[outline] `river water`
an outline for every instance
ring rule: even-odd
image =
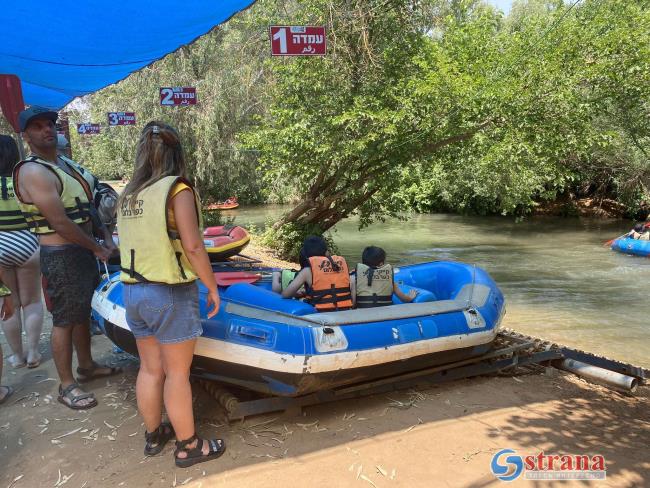
[[[390,220],[359,231],[356,219],[348,219],[338,224],[333,238],[351,266],[359,260],[364,245],[378,245],[385,249],[392,264],[403,264],[434,260],[453,260],[476,264],[490,273],[505,294],[507,311],[503,325],[527,333],[650,368],[650,309],[648,305],[648,292],[650,281],[650,259],[619,254],[604,246],[604,242],[627,231],[631,226],[630,221],[544,217],[535,217],[518,223],[511,217],[471,217],[442,214],[413,214],[404,221]],[[280,206],[245,207],[232,212],[236,224],[262,226],[266,222],[277,219],[288,207]]]

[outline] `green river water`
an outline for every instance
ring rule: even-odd
[[[383,247],[387,251],[389,263],[400,264],[437,260],[453,260],[476,264],[489,272],[505,294],[507,311],[503,325],[527,333],[650,368],[650,311],[647,307],[647,292],[650,281],[650,259],[619,254],[603,246],[604,242],[627,231],[632,225],[629,221],[547,217],[531,218],[517,224],[512,217],[471,217],[442,214],[414,214],[405,221],[390,220],[359,231],[354,218],[341,222],[334,233],[335,242],[352,267],[359,259],[363,247],[371,244]],[[262,226],[265,222],[277,219],[289,206],[260,206],[237,209],[226,214],[235,217],[235,224]]]

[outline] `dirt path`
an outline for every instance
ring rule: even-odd
[[[225,487],[356,487],[360,488],[464,486],[471,487],[496,486],[502,484],[490,472],[491,459],[500,449],[509,448],[520,454],[602,454],[606,459],[607,481],[597,486],[625,487],[650,485],[650,388],[644,386],[635,398],[623,396],[567,375],[476,378],[425,389],[376,396],[307,408],[299,416],[265,415],[227,425],[221,409],[200,387],[195,388],[195,411],[199,434],[224,437],[228,448],[224,458],[183,470],[174,468],[170,444],[159,457],[145,458],[142,453],[144,428],[137,413],[134,389],[138,363],[123,354],[114,354],[110,343],[104,336],[93,337],[93,351],[98,361],[122,365],[126,373],[107,380],[96,380],[87,386],[98,395],[99,406],[88,411],[73,412],[56,402],[56,374],[48,346],[50,325],[47,321],[42,340],[43,364],[35,370],[5,368],[2,382],[18,389],[10,400],[0,407],[0,488],[161,487],[183,486],[192,488]],[[253,243],[246,252],[274,266],[287,266]],[[561,486],[586,486],[583,482],[561,482]],[[513,484],[531,486],[532,482],[519,479]]]
[[[222,459],[183,470],[173,467],[171,444],[158,458],[143,457],[143,427],[137,413],[134,392],[137,363],[126,356],[112,354],[110,341],[99,335],[92,340],[97,359],[125,366],[126,374],[107,380],[96,380],[88,385],[97,395],[101,405],[88,411],[74,412],[56,402],[56,375],[46,342],[47,326],[41,349],[45,352],[43,365],[36,369],[5,369],[3,382],[18,388],[11,400],[0,408],[0,487],[142,487],[283,486],[372,487],[491,486],[500,484],[490,472],[492,454],[506,447],[523,454],[548,453],[601,453],[607,460],[607,481],[598,486],[641,486],[650,482],[650,417],[648,388],[643,388],[636,398],[625,397],[568,376],[535,376],[482,378],[460,381],[428,389],[377,396],[308,408],[299,416],[266,415],[226,425],[221,411],[202,389],[195,388],[195,409],[200,434],[221,436],[227,441],[228,450]],[[531,483],[519,479],[514,485]]]

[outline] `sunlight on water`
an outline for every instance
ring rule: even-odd
[[[413,263],[429,260],[456,260],[475,264],[487,270],[506,295],[507,313],[504,326],[600,354],[650,367],[650,313],[647,308],[650,273],[650,259],[623,255],[603,246],[603,242],[628,230],[630,222],[581,219],[537,218],[516,224],[512,218],[488,217],[469,217],[436,214],[411,216],[407,222],[394,220],[376,224],[360,232],[352,219],[340,223],[334,236],[341,253],[349,260],[351,266],[359,260],[363,247],[372,244],[381,246],[386,250],[390,263],[397,264]],[[268,219],[275,219],[288,207],[268,206],[243,209],[237,212],[236,224],[254,223],[261,227]]]

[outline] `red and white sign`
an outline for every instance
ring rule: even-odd
[[[110,112],[107,114],[108,118],[108,126],[120,126],[135,125],[136,121],[135,113],[131,112]]]
[[[77,133],[85,135],[92,135],[100,133],[100,124],[96,123],[81,123],[77,125]]]
[[[163,106],[175,106],[196,105],[197,101],[196,94],[196,87],[162,87],[160,90],[160,104]]]
[[[272,56],[321,56],[326,54],[326,42],[325,27],[313,26],[269,26]]]

